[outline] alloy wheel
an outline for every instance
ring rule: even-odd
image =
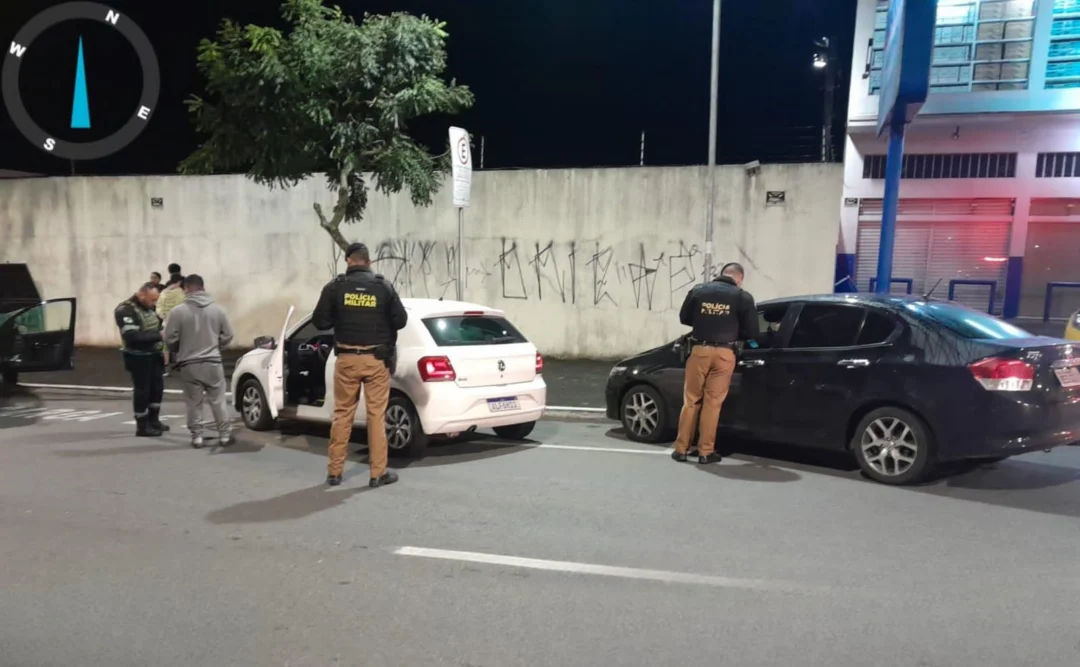
[[[261,417],[262,409],[262,399],[256,387],[250,384],[245,390],[242,399],[242,408],[245,420],[249,424],[254,424],[258,422]]]
[[[411,418],[405,407],[400,405],[390,405],[387,410],[385,416],[385,429],[389,449],[400,450],[406,448],[412,439],[413,427]]]
[[[908,471],[918,458],[920,445],[913,429],[902,420],[894,417],[883,417],[873,421],[867,426],[862,435],[860,445],[866,463],[876,472],[884,476],[893,477],[901,475]]]
[[[654,433],[659,423],[659,408],[655,401],[648,394],[639,391],[633,393],[624,408],[625,422],[632,432],[639,437],[647,437]]]

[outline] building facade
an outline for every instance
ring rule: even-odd
[[[900,192],[893,272],[893,291],[929,292],[1007,317],[1043,317],[1047,291],[1051,287],[1050,317],[1066,317],[1080,305],[1080,128],[1080,0],[939,0],[929,99],[908,131]],[[887,0],[860,0],[857,13],[844,168],[845,174],[836,278],[838,291],[867,291],[876,273],[887,137],[877,137],[876,126]]]

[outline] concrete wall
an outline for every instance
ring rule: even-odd
[[[111,310],[154,270],[162,272],[173,261],[206,277],[208,290],[229,310],[241,345],[261,334],[276,334],[290,303],[304,313],[314,306],[320,286],[340,267],[326,233],[319,228],[311,205],[319,201],[328,209],[333,200],[322,179],[312,179],[288,191],[270,190],[239,176],[161,177],[27,179],[0,182],[0,261],[28,262],[46,297],[79,297],[78,344],[112,346],[119,341]],[[703,274],[706,167],[483,172],[475,174],[471,207],[466,212],[466,299],[504,308],[519,328],[550,356],[614,357],[633,353],[672,339],[684,332],[676,317],[683,295]],[[748,267],[746,286],[760,300],[785,295],[831,291],[842,179],[841,165],[764,166],[756,176],[739,167],[718,167],[714,262],[741,261]],[[446,188],[432,207],[418,210],[405,198],[372,195],[365,221],[345,228],[346,237],[370,244],[378,271],[392,279],[405,297],[454,297],[457,217]],[[766,206],[766,191],[785,191],[786,203]],[[163,207],[153,207],[150,199],[161,198]]]

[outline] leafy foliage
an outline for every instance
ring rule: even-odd
[[[360,221],[367,205],[369,177],[377,191],[390,194],[407,189],[415,205],[429,205],[450,166],[447,155],[432,155],[407,134],[409,120],[433,113],[457,113],[473,105],[473,95],[466,87],[442,80],[447,64],[445,23],[404,13],[365,16],[359,24],[337,7],[325,7],[322,0],[287,0],[281,9],[289,30],[223,21],[215,40],[203,40],[198,47],[198,68],[207,80],[207,98],[194,96],[186,103],[204,143],[181,164],[181,172],[210,174],[242,171],[261,185],[288,188],[315,173],[324,172],[338,200],[329,219],[315,203],[320,222],[341,248],[347,245],[338,228],[343,221]]]

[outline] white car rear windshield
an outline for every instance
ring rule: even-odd
[[[487,345],[524,343],[528,340],[504,318],[500,317],[471,316],[448,316],[423,319],[423,322],[438,346],[442,347],[453,346]]]

